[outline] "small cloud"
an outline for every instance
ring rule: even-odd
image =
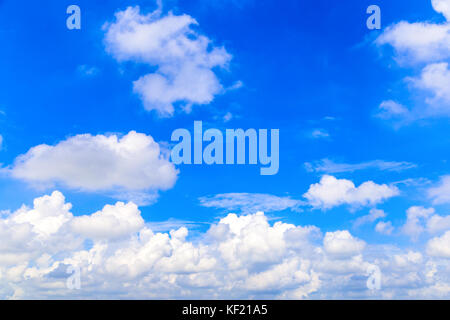
[[[330,136],[328,132],[326,130],[322,129],[314,129],[311,134],[312,138],[318,139],[325,138],[329,138]]]
[[[82,65],[78,66],[77,70],[81,75],[89,77],[93,77],[99,74],[100,71],[97,67],[85,65]]]
[[[376,209],[375,208],[370,210],[369,214],[358,218],[354,223],[354,227],[356,228],[362,225],[366,224],[371,223],[379,219],[386,217],[386,213],[382,210]]]
[[[375,230],[377,232],[386,235],[391,235],[394,229],[391,222],[390,221],[386,222],[381,221],[376,225]]]
[[[231,112],[227,112],[223,117],[223,121],[225,122],[229,122],[233,117],[233,114]]]
[[[331,160],[325,158],[319,161],[312,163],[305,163],[305,167],[307,171],[311,172],[326,173],[335,173],[352,172],[361,170],[372,169],[377,169],[383,171],[401,171],[417,167],[418,166],[414,164],[409,162],[400,162],[392,161],[376,160],[359,163],[350,164],[348,163],[337,163]]]
[[[366,206],[372,206],[390,198],[396,196],[400,193],[397,187],[390,185],[383,184],[381,185],[377,184],[372,181],[367,181],[356,187],[352,181],[344,179],[338,179],[333,176],[325,175],[321,179],[319,183],[312,184],[307,192],[303,195],[308,201],[313,208],[325,210],[342,205],[349,205],[355,208]]]
[[[375,115],[375,117],[382,119],[402,119],[408,116],[409,114],[409,110],[404,106],[392,100],[386,100],[388,101],[384,101],[378,106],[378,111]]]
[[[227,91],[231,91],[239,89],[243,87],[244,85],[245,84],[241,81],[239,80],[237,81],[232,85],[225,90]]]

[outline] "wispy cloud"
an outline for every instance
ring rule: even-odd
[[[373,208],[373,209],[370,210],[369,214],[358,218],[359,219],[356,219],[353,225],[356,228],[361,226],[365,224],[371,223],[379,219],[386,217],[386,213],[382,210]]]
[[[265,212],[271,212],[282,211],[288,209],[295,211],[298,211],[300,207],[305,204],[303,201],[294,199],[290,197],[280,197],[268,194],[246,193],[229,193],[225,194],[220,194],[209,197],[203,197],[199,198],[201,205],[205,207],[219,208],[229,210],[227,211],[232,211],[248,213],[255,213],[260,211]]]
[[[338,173],[360,171],[358,170],[375,169],[385,171],[401,171],[418,167],[414,164],[409,162],[400,162],[392,161],[376,160],[359,163],[350,164],[348,163],[337,163],[331,160],[327,159],[323,159],[312,163],[305,163],[305,167],[309,172],[328,173]]]
[[[314,129],[311,133],[311,137],[315,139],[319,139],[328,138],[330,137],[330,134],[324,129]]]

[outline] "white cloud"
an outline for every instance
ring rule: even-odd
[[[395,196],[399,194],[399,190],[394,186],[389,186],[385,184],[379,185],[371,181],[365,182],[356,188],[352,181],[344,179],[338,179],[332,176],[324,175],[319,183],[311,185],[307,193],[303,196],[308,200],[309,204],[316,208],[326,209],[345,204],[357,207],[360,206],[374,205],[384,200]]]
[[[392,100],[387,100],[385,101],[384,101],[379,105],[378,110],[375,116],[382,119],[402,119],[406,118],[410,116],[410,112],[409,109],[402,105]]]
[[[177,179],[177,171],[172,163],[164,157],[162,148],[149,136],[132,131],[121,138],[116,135],[107,136],[103,135],[94,136],[87,134],[71,137],[53,146],[43,144],[32,148],[25,154],[18,157],[10,170],[13,177],[35,184],[41,184],[58,183],[73,189],[108,192],[114,196],[127,198],[133,194],[142,192],[153,193],[171,188]]]
[[[365,246],[365,242],[361,240],[354,238],[349,232],[345,230],[346,231],[327,232],[323,241],[324,248],[327,253],[341,257],[353,256],[359,254],[363,250]]]
[[[407,220],[405,224],[402,229],[404,233],[410,236],[414,239],[417,239],[422,233],[426,232],[430,234],[435,234],[440,232],[445,231],[450,229],[450,215],[443,216],[436,214],[434,208],[427,208],[415,206],[407,209]]]
[[[72,223],[72,227],[75,232],[89,238],[96,239],[105,239],[121,237],[140,230],[144,226],[144,222],[136,205],[132,203],[126,204],[122,202],[118,202],[115,206],[107,205],[100,211],[88,216],[75,217]]]
[[[271,224],[263,213],[244,215],[228,214],[206,232],[196,235],[194,242],[189,239],[189,231],[183,227],[164,233],[156,233],[150,228],[151,224],[143,224],[137,207],[132,204],[117,203],[91,215],[72,216],[70,205],[58,191],[51,195],[35,199],[33,208],[24,207],[12,213],[4,212],[0,218],[0,297],[25,299],[38,298],[164,298],[229,299],[258,298],[383,298],[387,292],[396,298],[413,298],[448,297],[450,284],[449,265],[434,257],[448,257],[448,236],[430,240],[427,251],[431,256],[425,256],[418,252],[406,251],[390,246],[371,246],[344,230],[326,233],[324,238],[319,229],[313,226],[301,226],[279,222]],[[383,290],[374,293],[366,288],[367,268],[375,264],[381,268],[383,275]],[[80,268],[81,290],[71,290],[66,287],[68,265]]]
[[[145,224],[154,232],[157,232],[168,231],[181,228],[183,227],[193,229],[197,228],[202,225],[209,225],[209,223],[184,220],[183,220],[171,218],[170,219],[163,221],[153,222],[149,222]]]
[[[199,198],[201,205],[205,207],[209,207],[226,209],[228,211],[247,212],[255,212],[259,211],[266,212],[282,211],[288,209],[295,210],[293,211],[299,210],[300,206],[304,205],[303,201],[293,199],[289,197],[280,197],[268,194],[244,193],[228,193],[226,194],[220,194],[210,197],[203,197]]]
[[[369,214],[358,218],[359,219],[356,219],[354,223],[354,227],[358,227],[365,224],[371,223],[381,218],[382,218],[386,217],[386,213],[382,210],[376,209],[374,208],[370,210]]]
[[[381,221],[377,223],[377,224],[375,227],[375,231],[382,234],[389,235],[394,231],[394,227],[393,227],[391,222],[389,221],[387,222]]]
[[[106,50],[113,55],[118,61],[135,61],[158,67],[156,72],[145,75],[133,82],[134,90],[142,99],[145,109],[150,110],[156,110],[160,116],[173,116],[175,108],[174,103],[184,103],[184,109],[189,110],[193,104],[208,104],[224,89],[213,71],[216,67],[225,68],[232,58],[223,47],[212,47],[210,39],[203,35],[198,34],[192,27],[198,24],[195,19],[186,14],[178,16],[171,13],[162,17],[159,9],[145,16],[140,13],[140,9],[137,5],[116,13],[116,22],[104,24]]]
[[[450,258],[450,231],[447,231],[445,234],[440,237],[436,237],[428,241],[427,246],[427,253],[432,256],[440,257],[445,258]]]
[[[233,118],[233,114],[231,112],[227,112],[223,117],[223,120],[225,123],[228,122]]]
[[[0,150],[2,150],[3,142],[3,137],[4,136],[0,135]]]
[[[83,76],[89,77],[93,77],[99,74],[100,70],[96,67],[94,66],[84,65],[80,65],[77,67],[77,71]]]
[[[44,196],[34,200],[34,208],[30,209],[23,207],[14,213],[10,218],[12,222],[19,224],[27,224],[31,226],[31,231],[41,237],[46,238],[55,233],[67,222],[72,219],[72,215],[70,212],[71,204],[66,204],[64,196],[59,192],[53,192],[51,196]]]
[[[421,74],[416,77],[409,77],[404,79],[429,97],[425,98],[426,105],[419,104],[409,110],[403,106],[391,100],[383,102],[380,106],[377,116],[384,119],[403,120],[412,121],[425,118],[439,116],[450,116],[450,71],[448,67],[450,56],[450,25],[449,14],[450,0],[432,0],[434,10],[444,15],[448,21],[440,24],[425,22],[410,23],[403,21],[389,27],[377,38],[376,43],[380,45],[389,44],[395,49],[397,60],[400,64],[408,64],[422,68]]]
[[[414,239],[417,239],[419,235],[425,231],[423,224],[423,222],[427,220],[431,215],[435,213],[435,210],[432,208],[427,208],[416,206],[412,206],[407,211],[407,220],[405,224],[402,228],[402,232],[410,236]]]
[[[432,5],[435,11],[436,11],[443,14],[446,17],[447,21],[450,21],[450,1],[448,0],[432,0]]]
[[[450,215],[444,216],[445,217],[435,214],[430,217],[427,222],[427,231],[430,233],[437,233],[441,231],[449,230],[450,228]]]
[[[436,63],[426,66],[422,71],[420,77],[409,79],[415,87],[430,93],[432,96],[426,99],[428,107],[423,111],[424,115],[450,115],[450,70],[448,67],[448,63]]]
[[[376,43],[380,45],[389,44],[397,51],[397,59],[402,63],[427,63],[441,61],[450,58],[450,0],[432,0],[431,3],[435,11],[443,14],[446,18],[446,22],[438,24],[423,22],[410,23],[405,21],[402,21],[389,27],[377,38]]]
[[[446,204],[450,203],[450,175],[447,175],[442,177],[438,185],[434,187],[428,189],[428,197],[432,200],[434,204]]]
[[[308,171],[313,172],[326,173],[330,174],[335,173],[352,172],[361,170],[372,169],[376,169],[384,171],[401,171],[417,167],[415,164],[408,162],[400,162],[392,161],[376,160],[359,163],[352,164],[344,163],[337,163],[331,160],[327,159],[323,159],[313,163],[305,163],[305,166]]]
[[[416,264],[421,263],[423,260],[423,255],[419,252],[409,251],[405,254],[398,254],[394,256],[395,265],[401,268],[408,267],[411,263]]]
[[[329,138],[330,136],[328,132],[324,129],[314,129],[311,134],[312,138],[318,139],[323,138]]]

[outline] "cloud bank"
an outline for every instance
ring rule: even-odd
[[[33,207],[24,206],[17,211],[1,214],[0,223],[0,297],[5,298],[185,298],[285,298],[289,299],[310,298],[390,298],[416,298],[447,297],[450,292],[448,231],[431,239],[423,251],[403,250],[390,246],[373,246],[355,237],[347,230],[328,231],[325,235],[315,226],[302,226],[278,222],[271,224],[263,213],[243,215],[229,214],[216,223],[194,240],[190,239],[188,230],[184,227],[161,233],[152,231],[149,224],[144,224],[139,210],[134,204],[118,202],[90,215],[74,216],[71,212],[71,206],[60,192],[56,191],[49,195],[35,199]],[[367,270],[376,266],[382,270],[382,291],[373,291],[366,288]],[[71,266],[80,271],[81,289],[68,289],[66,282],[70,275],[65,272]]]

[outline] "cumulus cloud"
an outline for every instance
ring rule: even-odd
[[[450,258],[450,231],[446,231],[445,234],[440,237],[436,237],[428,241],[427,246],[427,252],[429,255],[444,258]]]
[[[402,228],[403,232],[408,235],[415,239],[422,233],[426,230],[423,225],[423,221],[426,221],[431,215],[435,213],[435,210],[432,208],[427,208],[416,206],[412,206],[407,211],[407,220],[405,224]]]
[[[428,106],[423,112],[423,116],[430,115],[430,116],[439,115],[450,115],[450,71],[448,63],[437,63],[426,66],[419,77],[409,79],[413,86],[432,95],[426,99]]]
[[[365,245],[364,241],[354,238],[349,232],[345,230],[346,231],[327,232],[323,241],[324,248],[327,253],[341,257],[345,257],[352,256],[359,254],[363,249]]]
[[[432,0],[432,5],[435,11],[436,11],[442,14],[446,17],[447,21],[450,21],[450,1],[448,0]]]
[[[427,222],[427,231],[430,233],[436,233],[450,229],[450,215],[444,216],[439,215],[435,214],[430,217]]]
[[[414,239],[417,239],[422,233],[426,232],[430,234],[435,234],[450,229],[450,215],[443,216],[436,214],[434,208],[426,208],[418,206],[413,206],[407,210],[407,218],[406,222],[402,228],[404,233],[410,236]]]
[[[334,173],[353,172],[361,170],[371,169],[375,169],[383,171],[401,171],[417,167],[415,164],[408,162],[404,162],[377,160],[351,164],[347,163],[337,163],[332,160],[328,159],[324,159],[311,163],[305,163],[305,168],[310,172],[326,173],[330,174]]]
[[[211,40],[195,31],[192,27],[198,25],[197,21],[189,15],[184,14],[178,16],[171,13],[163,17],[159,9],[147,15],[140,13],[139,6],[128,8],[115,14],[115,21],[104,25],[106,50],[119,61],[131,61],[143,63],[157,68],[156,72],[143,75],[133,83],[134,92],[139,94],[146,110],[154,110],[161,116],[173,116],[175,109],[175,104],[183,104],[183,110],[189,110],[193,104],[208,104],[224,89],[213,70],[215,68],[225,68],[231,59],[231,55],[222,47],[212,46]]]
[[[246,193],[228,193],[226,194],[219,194],[209,197],[203,197],[199,198],[201,206],[225,209],[228,211],[241,212],[258,212],[256,211],[269,212],[282,211],[288,209],[298,211],[300,206],[304,205],[304,202],[300,200],[296,200],[289,197],[280,197],[268,194]]]
[[[115,206],[107,205],[102,210],[87,216],[75,217],[72,222],[72,229],[77,233],[92,239],[105,239],[121,237],[137,231],[143,227],[144,223],[137,206],[133,203],[126,204],[122,202],[118,202]]]
[[[420,62],[425,63],[440,61],[450,58],[450,16],[449,12],[450,0],[432,0],[431,3],[435,11],[444,15],[447,21],[443,23],[438,24],[423,22],[410,23],[405,21],[400,22],[389,27],[377,38],[376,43],[380,45],[389,44],[397,51],[397,59],[402,63],[416,63]]]
[[[370,181],[365,182],[359,186],[357,188],[352,181],[344,179],[338,179],[332,176],[324,175],[318,183],[311,185],[308,191],[303,195],[308,201],[311,206],[322,209],[328,209],[345,204],[346,204],[356,207],[361,206],[374,205],[399,194],[399,190],[394,186],[389,186],[385,184],[380,185]]]
[[[394,227],[393,227],[391,222],[389,221],[387,222],[381,221],[377,223],[377,224],[375,227],[375,231],[382,234],[389,235],[394,231]]]
[[[446,175],[446,176],[441,177],[440,181],[438,185],[428,189],[428,197],[432,200],[434,204],[446,204],[450,203],[450,175]]]
[[[151,229],[151,224],[144,223],[136,205],[118,202],[90,215],[74,216],[71,212],[71,206],[60,192],[56,191],[50,195],[37,198],[31,207],[24,206],[15,212],[4,212],[0,218],[0,298],[224,298],[236,299],[249,298],[347,298],[382,297],[388,293],[399,298],[449,297],[449,265],[433,258],[445,256],[445,236],[442,244],[432,239],[427,250],[431,258],[418,252],[404,251],[392,246],[368,249],[369,245],[344,230],[327,232],[324,237],[317,227],[288,224],[280,221],[271,224],[263,213],[242,215],[230,214],[211,226],[207,232],[190,239],[188,229],[184,227],[161,233]],[[375,293],[366,288],[367,269],[375,264],[383,271],[383,290]],[[71,266],[80,270],[81,290],[67,289],[67,269]]]
[[[413,23],[402,21],[386,29],[376,42],[380,45],[389,44],[397,51],[397,58],[400,63],[423,63],[439,61],[450,57],[450,24],[433,24],[421,22]]]
[[[85,191],[108,192],[114,196],[127,198],[141,194],[140,200],[146,200],[155,198],[142,198],[142,192],[153,194],[159,190],[166,190],[172,187],[176,181],[178,172],[172,163],[165,157],[160,145],[154,141],[152,137],[132,131],[123,137],[99,135],[93,136],[89,134],[77,135],[64,140],[53,146],[43,144],[32,148],[25,154],[18,157],[10,169],[10,174],[14,177],[33,184],[61,184],[66,187]]]

